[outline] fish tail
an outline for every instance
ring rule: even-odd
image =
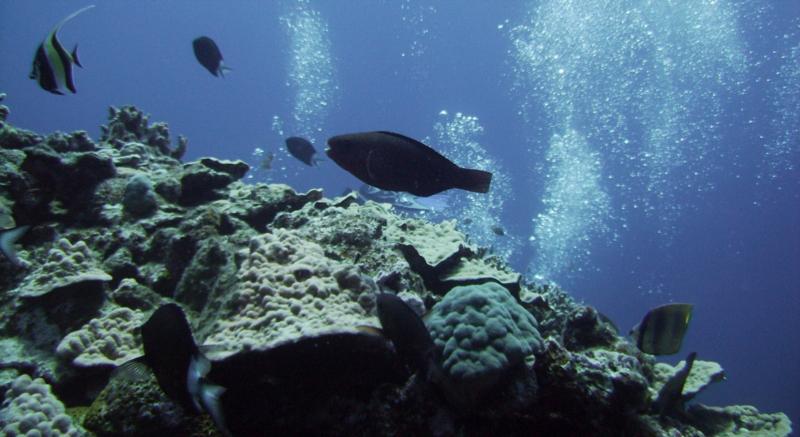
[[[29,225],[23,225],[10,229],[0,231],[0,252],[14,265],[18,267],[22,265],[22,264],[18,257],[15,249],[13,245],[25,234],[30,227]]]
[[[491,181],[492,177],[492,173],[480,170],[470,169],[465,169],[461,168],[456,181],[456,188],[458,188],[474,192],[485,193],[489,191]]]
[[[230,436],[231,434],[226,425],[223,412],[221,407],[220,400],[221,395],[225,392],[225,388],[218,385],[210,384],[204,384],[201,390],[202,403],[205,411],[211,416],[212,420],[219,431],[226,436]]]

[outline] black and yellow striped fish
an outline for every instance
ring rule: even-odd
[[[643,352],[654,355],[667,355],[674,354],[679,351],[692,314],[693,305],[685,303],[673,303],[657,307],[649,311],[638,325],[633,328],[630,333],[638,348]]]
[[[83,12],[95,6],[90,5],[71,14],[58,23],[38,47],[35,53],[32,70],[29,77],[37,81],[41,88],[54,94],[63,95],[63,88],[67,89],[76,94],[72,68],[73,64],[82,67],[77,55],[77,44],[71,53],[67,52],[58,39],[57,34],[61,27],[68,21]]]

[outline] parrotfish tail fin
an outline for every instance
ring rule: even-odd
[[[223,435],[228,436],[232,435],[225,425],[224,415],[220,403],[220,398],[225,391],[225,388],[215,384],[204,383],[201,389],[201,400],[204,409],[211,417],[216,427]]]
[[[464,169],[462,168],[458,174],[456,182],[456,188],[460,188],[469,191],[481,193],[485,193],[489,191],[492,178],[492,173],[480,170],[470,169]]]
[[[76,11],[71,14],[60,21],[53,29],[51,33],[53,34],[57,33],[60,28],[68,21],[74,18],[78,15],[90,9],[95,7],[95,5],[89,5]]]
[[[17,255],[14,245],[27,231],[31,227],[28,225],[24,225],[9,229],[0,231],[0,252],[14,265],[18,267],[22,265],[22,264]]]
[[[84,68],[83,67],[79,60],[77,51],[78,49],[78,44],[76,44],[72,52],[71,53],[72,62],[76,65],[82,68]]]

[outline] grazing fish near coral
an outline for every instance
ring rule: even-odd
[[[680,348],[691,318],[693,305],[684,303],[673,303],[660,306],[648,311],[640,323],[633,328],[630,333],[638,348],[643,352],[654,355],[668,355],[677,353]]]
[[[421,317],[399,297],[390,293],[378,293],[376,297],[377,314],[380,321],[383,333],[392,343],[400,356],[409,363],[424,377],[429,380],[434,379],[438,370],[435,345],[430,334]]]
[[[199,63],[209,71],[210,73],[216,77],[224,77],[224,72],[232,69],[224,65],[223,61],[223,57],[220,50],[215,42],[210,38],[206,36],[202,36],[193,40],[193,48],[195,56]]]
[[[403,193],[385,191],[362,183],[358,190],[359,195],[368,200],[380,203],[389,203],[398,209],[412,212],[431,211],[438,209],[443,209],[446,204],[447,200],[445,199],[446,195],[427,198],[433,200],[423,203],[413,196]]]
[[[83,12],[94,7],[94,5],[89,5],[71,14],[62,20],[55,26],[36,50],[31,71],[29,78],[36,80],[41,88],[54,94],[63,95],[63,88],[67,89],[76,94],[73,72],[73,64],[82,67],[77,55],[77,43],[71,53],[66,51],[58,38],[57,33],[65,23]]]
[[[20,226],[8,229],[0,230],[0,251],[13,265],[18,267],[22,265],[22,264],[17,255],[14,245],[27,231],[31,227],[27,225]]]
[[[173,400],[189,411],[206,411],[211,417],[219,430],[229,436],[220,403],[220,397],[225,390],[222,386],[212,384],[205,378],[211,368],[211,363],[199,349],[194,340],[189,324],[183,311],[178,305],[170,303],[159,307],[142,326],[141,330],[144,350],[144,362],[154,373],[162,390]]]
[[[338,135],[328,139],[327,155],[341,167],[365,183],[384,190],[395,191],[402,191],[419,196],[426,197],[453,188],[482,193],[488,192],[492,176],[490,172],[480,170],[461,168],[428,146],[416,140],[397,133],[382,131]]]
[[[316,154],[316,150],[308,139],[300,137],[290,137],[285,140],[287,149],[292,156],[309,166],[314,166],[318,164],[319,160],[318,158],[314,156]]]

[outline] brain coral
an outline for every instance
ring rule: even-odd
[[[206,343],[225,345],[227,350],[265,349],[280,342],[324,333],[354,331],[357,325],[373,325],[377,323],[369,313],[369,297],[374,291],[374,285],[357,273],[353,267],[327,258],[321,246],[316,243],[304,240],[286,230],[277,229],[252,239],[247,257],[239,273],[239,286],[225,306],[216,325]]]
[[[521,363],[528,356],[541,349],[542,343],[536,319],[517,302],[506,288],[493,282],[476,285],[455,287],[433,308],[427,322],[435,343],[442,353],[443,370],[454,379],[470,379],[497,373]]]
[[[49,385],[39,378],[33,380],[27,375],[22,375],[15,379],[5,394],[5,400],[0,408],[0,425],[3,435],[11,437],[16,436],[81,436],[87,434],[81,427],[73,423],[72,419],[66,414],[64,406],[52,393]]]
[[[108,281],[113,278],[99,267],[94,260],[92,252],[83,240],[73,244],[69,240],[62,238],[50,249],[46,261],[40,267],[30,274],[24,283],[19,287],[17,292],[20,296],[29,297],[42,296],[60,288],[88,281]]]
[[[56,352],[58,356],[64,359],[71,360],[74,365],[85,367],[100,365],[120,365],[133,358],[142,354],[140,337],[137,333],[137,328],[145,321],[141,311],[121,307],[112,310],[101,316],[90,321],[78,330],[71,333],[64,337],[58,346]]]

